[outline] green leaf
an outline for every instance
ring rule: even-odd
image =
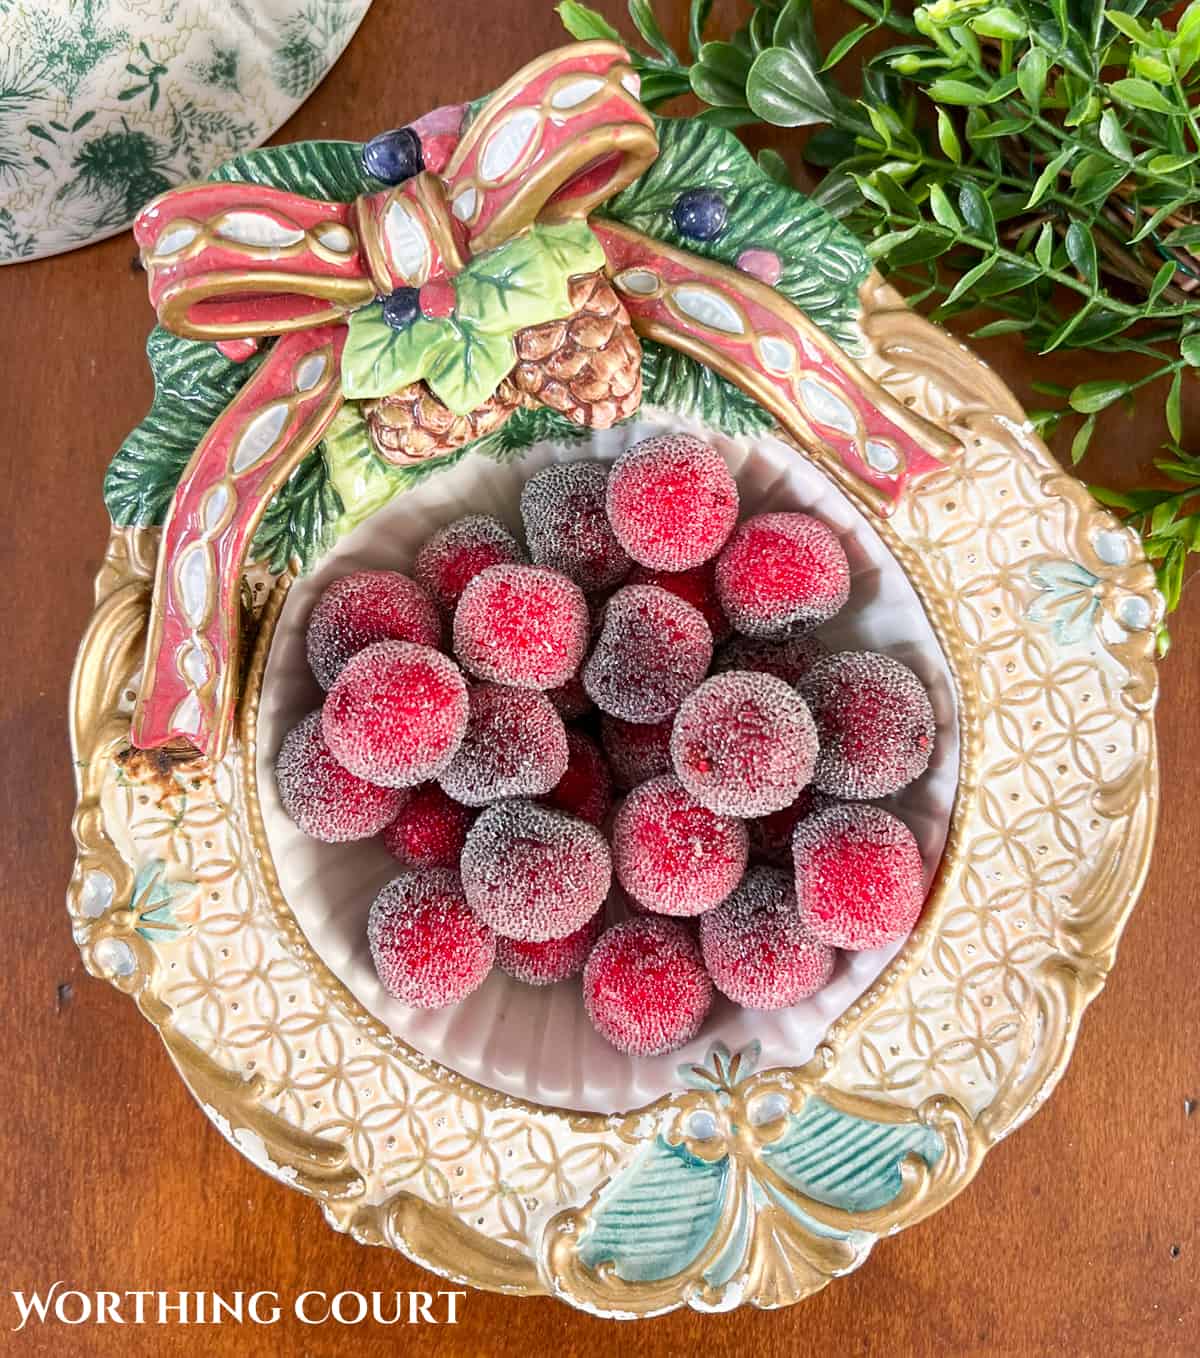
[[[1039,110],[1046,85],[1050,62],[1043,48],[1035,46],[1030,49],[1018,64],[1017,71],[1018,86],[1025,99],[1035,113]]]
[[[672,65],[678,65],[678,59],[662,31],[649,0],[628,0],[628,11],[638,31],[648,44],[666,61]]]
[[[770,148],[765,148],[758,153],[757,162],[759,168],[775,182],[785,186],[790,187],[792,183],[791,173],[785,160],[778,152]]]
[[[994,101],[995,96],[989,90],[984,90],[960,80],[949,78],[942,78],[933,81],[928,87],[928,96],[938,103],[960,106],[986,105]]]
[[[930,208],[936,221],[948,228],[961,232],[963,225],[962,219],[958,215],[941,185],[936,183],[931,183],[929,189],[929,196]]]
[[[342,391],[348,399],[367,399],[385,396],[412,382],[423,379],[436,355],[455,346],[459,338],[457,329],[448,318],[431,319],[422,316],[406,329],[396,330],[384,320],[382,305],[377,302],[354,311],[349,318],[348,333],[342,360]]]
[[[988,274],[998,261],[998,256],[990,255],[962,275],[954,285],[947,297],[944,306],[950,305],[966,294]]]
[[[483,333],[463,322],[457,344],[446,346],[435,346],[429,356],[423,375],[431,390],[456,414],[468,414],[486,400],[515,365],[516,354],[511,335],[504,333]]]
[[[1094,414],[1088,416],[1081,424],[1073,437],[1070,449],[1071,462],[1074,466],[1082,459],[1086,452],[1096,428],[1096,416]]]
[[[1197,158],[1196,152],[1189,154],[1157,154],[1148,161],[1147,168],[1153,175],[1165,175],[1172,174],[1195,162]]]
[[[1179,369],[1175,373],[1170,387],[1165,405],[1165,413],[1169,433],[1176,442],[1180,441],[1182,437],[1182,419],[1181,406],[1183,370]]]
[[[1051,222],[1044,222],[1041,227],[1034,249],[1035,258],[1043,270],[1049,269],[1051,265],[1055,235]]]
[[[1123,160],[1129,160],[1133,157],[1130,144],[1123,128],[1115,112],[1110,108],[1102,112],[1099,128],[1099,138],[1102,145],[1113,155]]]
[[[686,417],[698,419],[730,435],[758,433],[772,428],[773,420],[759,404],[709,367],[672,348],[643,339],[643,403],[666,407]]]
[[[702,46],[699,59],[690,70],[691,85],[696,95],[706,103],[719,107],[743,107],[747,105],[747,80],[751,67],[750,58],[743,51],[727,42],[709,42]]]
[[[984,37],[1013,40],[1026,36],[1027,28],[1025,20],[1015,10],[1002,6],[998,6],[968,20],[971,30]]]
[[[1147,80],[1136,78],[1123,78],[1112,83],[1109,88],[1113,96],[1126,105],[1156,113],[1171,114],[1177,112],[1157,88]]]
[[[281,572],[294,561],[303,572],[309,571],[334,540],[337,523],[342,514],[342,502],[330,479],[322,447],[318,447],[302,460],[270,502],[258,527],[250,549],[250,559],[266,563],[271,572]]]
[[[309,197],[350,203],[361,194],[383,187],[379,182],[365,175],[361,163],[361,144],[347,141],[310,141],[293,143],[243,153],[222,164],[209,178],[216,182],[245,182],[283,189]]]
[[[596,11],[576,0],[562,0],[555,8],[563,25],[571,36],[579,40],[603,39],[620,42],[620,34]]]
[[[973,180],[964,180],[959,192],[959,210],[964,220],[974,233],[984,237],[992,242],[996,241],[996,229],[991,207],[986,196]]]
[[[1096,247],[1091,232],[1078,222],[1072,222],[1066,233],[1065,244],[1068,257],[1087,283],[1094,288],[1097,282],[1098,270]]]
[[[1136,43],[1144,44],[1149,41],[1150,33],[1134,16],[1115,9],[1106,9],[1105,17],[1116,29]]]
[[[1007,118],[989,122],[986,127],[976,132],[973,139],[977,141],[1021,134],[1032,125],[1032,118]]]
[[[1177,228],[1168,233],[1161,244],[1170,247],[1190,248],[1200,244],[1200,224]]]
[[[1163,264],[1156,273],[1147,296],[1147,304],[1151,305],[1158,300],[1173,279],[1178,267],[1173,260]]]
[[[759,54],[751,67],[746,86],[747,104],[758,117],[777,126],[800,126],[831,121],[835,111],[828,93],[803,54],[788,48],[772,47]]]
[[[953,121],[944,109],[937,107],[937,131],[939,146],[948,159],[956,165],[962,165],[962,147],[954,127]]]
[[[970,332],[972,338],[985,339],[1028,330],[1028,322],[1021,318],[1005,318],[984,325]]]
[[[1038,205],[1054,187],[1060,174],[1075,153],[1075,147],[1067,147],[1045,165],[1035,182],[1025,206],[1029,210]]]
[[[693,57],[698,57],[703,41],[703,32],[712,8],[713,0],[691,0],[689,12],[689,44]]]
[[[820,68],[821,72],[828,70],[839,64],[867,34],[871,32],[875,26],[869,23],[862,23],[842,36],[834,45]]]
[[[1097,379],[1078,384],[1072,390],[1068,398],[1070,406],[1076,411],[1083,414],[1092,414],[1103,410],[1131,391],[1129,383],[1118,380]]]
[[[1166,62],[1145,52],[1135,54],[1131,64],[1131,69],[1138,75],[1146,78],[1153,83],[1164,86],[1171,86],[1174,77],[1171,66]]]
[[[1192,367],[1200,367],[1200,332],[1193,332],[1184,336],[1180,343],[1180,353],[1186,363]]]
[[[772,36],[772,46],[793,50],[803,57],[811,69],[818,69],[822,58],[815,37],[811,0],[786,0],[777,18]]]

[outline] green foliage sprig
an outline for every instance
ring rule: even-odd
[[[688,61],[667,42],[648,0],[629,0],[630,17],[651,52],[637,54],[643,98],[652,108],[688,91],[707,105],[699,117],[731,128],[755,123],[815,128],[802,149],[807,162],[827,171],[814,198],[862,237],[873,260],[938,320],[983,312],[972,337],[1019,333],[1036,351],[1081,350],[1128,357],[1130,376],[1041,389],[1058,403],[1031,416],[1047,438],[1061,429],[1074,463],[1086,454],[1100,412],[1117,402],[1161,396],[1171,442],[1156,467],[1171,489],[1096,493],[1142,532],[1170,608],[1177,606],[1188,554],[1200,550],[1200,459],[1182,450],[1182,390],[1200,361],[1200,0],[1193,0],[1170,28],[1161,21],[1166,0],[939,0],[904,13],[887,0],[845,0],[861,19],[826,52],[815,38],[810,0],[757,0],[748,23],[724,40],[705,40],[712,0],[691,0]],[[575,37],[620,37],[603,18],[576,0],[564,0],[557,11]],[[788,173],[778,153],[762,152],[759,163],[776,178]],[[875,52],[863,62],[859,45],[872,34]]]

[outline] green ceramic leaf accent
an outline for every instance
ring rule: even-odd
[[[335,539],[335,526],[341,518],[343,506],[336,488],[331,481],[326,460],[319,445],[300,462],[269,504],[253,540],[250,553],[251,560],[267,563],[272,571],[281,572],[294,560],[302,571],[310,570]]]
[[[710,1239],[720,1217],[729,1170],[728,1158],[713,1162],[700,1160],[681,1146],[672,1146],[658,1136],[640,1153],[633,1163],[601,1192],[579,1247],[579,1258],[590,1269],[610,1260],[618,1277],[628,1281],[646,1281],[668,1277],[688,1266]]]
[[[141,866],[135,877],[129,907],[136,919],[135,932],[153,942],[168,942],[183,936],[194,928],[194,923],[186,909],[199,889],[197,882],[185,880],[171,880],[166,877],[164,860],[152,859]]]
[[[772,418],[751,397],[706,366],[679,351],[652,341],[643,340],[643,402],[699,419],[731,435],[747,434],[769,430],[773,424]]]
[[[360,308],[351,315],[342,360],[342,391],[348,399],[365,399],[384,396],[424,376],[435,350],[452,347],[457,337],[448,320],[420,318],[405,330],[396,330],[384,320],[382,304],[377,302]]]
[[[361,143],[329,140],[298,142],[246,152],[226,162],[208,177],[212,182],[244,182],[279,188],[316,198],[348,202],[359,195],[383,187],[379,182],[364,174],[361,164]]]

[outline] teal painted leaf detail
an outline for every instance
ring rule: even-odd
[[[869,1211],[882,1207],[894,1198],[902,1186],[899,1166],[905,1155],[914,1151],[932,1166],[944,1149],[938,1132],[920,1123],[882,1124],[839,1111],[820,1098],[810,1098],[800,1114],[790,1117],[790,1131],[762,1151],[764,1161],[792,1186],[819,1202],[851,1211]]]
[[[643,403],[659,405],[683,415],[700,419],[730,435],[749,434],[769,430],[773,425],[773,418],[748,395],[709,368],[679,351],[649,340],[642,340]]]
[[[139,868],[134,880],[130,908],[136,919],[135,932],[150,941],[171,941],[190,932],[194,926],[193,912],[186,907],[194,904],[199,885],[193,881],[167,879],[164,859],[151,859]]]
[[[322,448],[318,447],[307,455],[293,471],[267,507],[253,540],[250,553],[251,560],[267,563],[270,570],[281,573],[292,561],[304,572],[309,571],[334,541],[336,526],[341,519],[343,507],[338,491],[332,481]]]
[[[646,1146],[633,1163],[601,1192],[577,1251],[583,1264],[591,1269],[610,1260],[618,1277],[626,1281],[647,1281],[668,1277],[687,1267],[710,1239],[720,1217],[729,1168],[728,1158],[715,1162],[702,1161],[680,1146],[670,1146],[659,1136]]]

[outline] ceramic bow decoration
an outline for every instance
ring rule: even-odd
[[[870,381],[837,345],[747,262],[741,269],[667,245],[602,214],[605,203],[649,169],[658,151],[654,121],[637,100],[638,85],[624,49],[610,42],[569,45],[525,67],[471,115],[464,106],[444,109],[366,144],[362,167],[382,186],[349,202],[325,201],[251,183],[199,184],[170,191],[146,206],[134,226],[161,325],[185,339],[215,342],[226,357],[244,361],[269,340],[270,351],[201,439],[176,485],[163,528],[142,687],[132,730],[143,749],[182,739],[213,758],[224,751],[236,692],[240,581],[251,539],[270,501],[347,400],[361,403],[376,451],[394,464],[436,456],[492,432],[522,406],[545,404],[579,425],[604,427],[633,413],[642,397],[638,334],[694,357],[748,393],[801,445],[837,459],[883,513],[899,496],[908,477],[935,469],[956,444]]]

